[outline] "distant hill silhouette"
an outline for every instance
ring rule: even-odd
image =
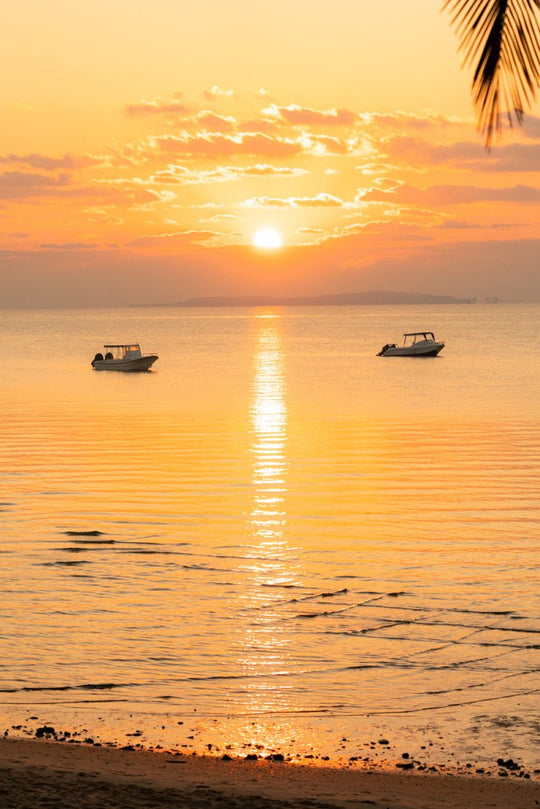
[[[181,302],[162,304],[146,304],[151,305],[181,307],[245,307],[268,306],[299,306],[342,305],[393,305],[452,304],[463,303],[464,301],[449,295],[442,295],[385,291],[370,291],[368,292],[333,294],[315,296],[279,297],[265,296],[213,296],[192,298]]]

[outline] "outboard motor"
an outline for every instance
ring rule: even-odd
[[[94,359],[91,364],[94,366],[94,363],[98,361],[103,361],[103,357],[102,353],[98,352],[95,356]]]

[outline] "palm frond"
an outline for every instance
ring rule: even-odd
[[[450,8],[452,24],[455,28],[460,41],[460,48],[465,54],[465,64],[474,65],[472,93],[480,130],[485,134],[487,149],[491,147],[494,134],[502,129],[502,118],[506,112],[510,126],[515,122],[522,124],[525,108],[533,101],[540,79],[540,0],[445,0],[443,9]]]

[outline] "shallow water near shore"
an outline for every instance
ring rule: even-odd
[[[538,586],[540,401],[538,305],[462,305],[437,307],[321,307],[274,309],[137,309],[3,312],[0,336],[6,362],[1,387],[1,613],[0,710],[6,728],[51,723],[97,738],[218,752],[356,757],[395,762],[405,750],[430,765],[472,761],[490,766],[500,755],[539,768]],[[105,342],[135,342],[160,357],[150,374],[93,372],[89,361]],[[415,329],[432,329],[447,345],[437,359],[379,358],[381,345]]]

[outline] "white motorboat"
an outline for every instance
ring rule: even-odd
[[[436,341],[433,332],[423,331],[425,332],[405,333],[404,338],[403,345],[399,346],[395,344],[386,344],[377,355],[379,356],[414,356],[423,357],[436,356],[445,346],[444,342]]]
[[[142,355],[139,343],[132,343],[130,344],[104,345],[105,354],[98,352],[92,361],[92,367],[96,370],[133,372],[140,371],[148,371],[153,364],[158,359],[158,355]]]

